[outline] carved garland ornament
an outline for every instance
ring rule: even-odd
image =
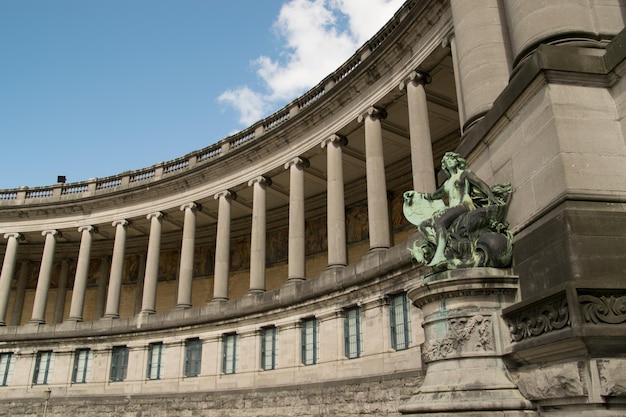
[[[524,312],[516,317],[507,320],[507,324],[510,332],[512,341],[518,341],[554,331],[571,325],[570,320],[567,300],[565,298],[543,306],[534,310]]]
[[[581,295],[579,298],[584,319],[588,323],[599,324],[597,323],[616,324],[620,324],[626,322],[626,296],[617,297],[611,296],[605,296],[597,297],[589,295]]]
[[[476,341],[474,348],[486,351],[493,350],[492,340],[491,319],[477,315],[470,318],[466,318],[452,319],[448,321],[448,334],[442,339],[432,342],[424,344],[423,353],[425,359],[432,361],[444,358],[458,351],[472,338]]]

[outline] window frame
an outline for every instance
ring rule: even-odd
[[[0,352],[0,386],[8,386],[12,379],[16,358],[13,352]]]
[[[266,371],[269,370],[275,370],[277,364],[278,340],[278,328],[275,326],[268,326],[261,329],[261,369]],[[268,335],[269,337],[269,350],[268,347]],[[269,358],[269,364],[267,363]]]
[[[160,380],[162,376],[162,372],[164,367],[164,355],[165,347],[163,342],[153,342],[148,345],[148,361],[147,365],[146,378],[149,380]],[[154,362],[155,350],[156,348],[156,367]],[[157,372],[155,376],[153,370]]]
[[[409,348],[411,343],[410,306],[407,293],[405,292],[389,295],[389,304],[391,340],[392,348],[397,351],[405,350]],[[402,301],[399,307],[395,302],[401,298]],[[400,315],[402,322],[398,323],[398,315]],[[398,307],[402,308],[400,312],[397,311]],[[401,332],[397,331],[402,328]]]
[[[309,317],[301,319],[301,362],[303,366],[308,366],[317,364],[319,360],[319,320],[315,317]]]
[[[109,380],[111,382],[120,382],[126,379],[127,368],[128,362],[129,350],[127,346],[123,345],[124,346],[116,346],[112,347],[111,354],[111,362]]]
[[[201,371],[202,353],[202,340],[199,338],[190,338],[185,340],[185,358],[183,374],[186,377],[195,377],[199,376]]]
[[[43,350],[37,352],[35,363],[35,368],[33,373],[33,377],[32,381],[33,385],[48,385],[48,379],[51,378],[53,368],[54,356],[54,352],[51,350]],[[45,358],[44,369],[42,374],[42,360],[45,354]],[[43,375],[43,379],[39,377]],[[37,382],[41,380],[41,382]]]
[[[358,306],[355,306],[344,309],[344,354],[349,359],[355,359],[360,357],[362,352],[362,342],[361,319],[361,308]]]
[[[222,336],[222,373],[228,375],[236,373],[238,364],[238,355],[239,335],[236,333],[227,333]]]
[[[74,362],[72,374],[72,383],[83,384],[81,383],[86,383],[90,372],[92,356],[91,349],[87,348],[81,348],[75,350],[74,355]],[[82,368],[81,365],[81,360],[82,362]]]

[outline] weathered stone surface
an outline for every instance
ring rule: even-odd
[[[572,362],[528,370],[521,371],[515,374],[514,378],[518,388],[527,399],[534,400],[541,400],[555,398],[573,397],[586,395],[587,390],[582,375],[582,364],[578,362]]]
[[[626,359],[605,359],[597,361],[598,370],[600,378],[600,393],[604,396],[626,396]]]

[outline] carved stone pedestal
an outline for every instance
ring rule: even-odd
[[[503,417],[536,416],[531,402],[524,398],[509,377],[502,359],[501,309],[515,303],[519,279],[507,270],[491,268],[469,268],[447,271],[429,275],[417,286],[409,290],[408,294],[414,305],[423,310],[425,339],[422,354],[427,371],[424,383],[413,397],[398,409],[404,415],[441,417],[450,416]]]

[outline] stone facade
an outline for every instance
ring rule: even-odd
[[[3,234],[0,303],[0,416],[53,415],[282,416],[444,416],[519,417],[626,416],[626,309],[626,139],[626,55],[625,8],[619,0],[550,2],[535,0],[408,0],[389,23],[337,70],[285,108],[236,135],[178,159],[117,176],[78,183],[0,191],[0,230]],[[450,150],[463,155],[472,171],[489,184],[511,183],[512,196],[507,220],[514,239],[512,268],[477,268],[437,271],[414,263],[408,250],[417,238],[414,228],[402,217],[403,191],[432,192],[437,178],[442,183],[441,156]]]

